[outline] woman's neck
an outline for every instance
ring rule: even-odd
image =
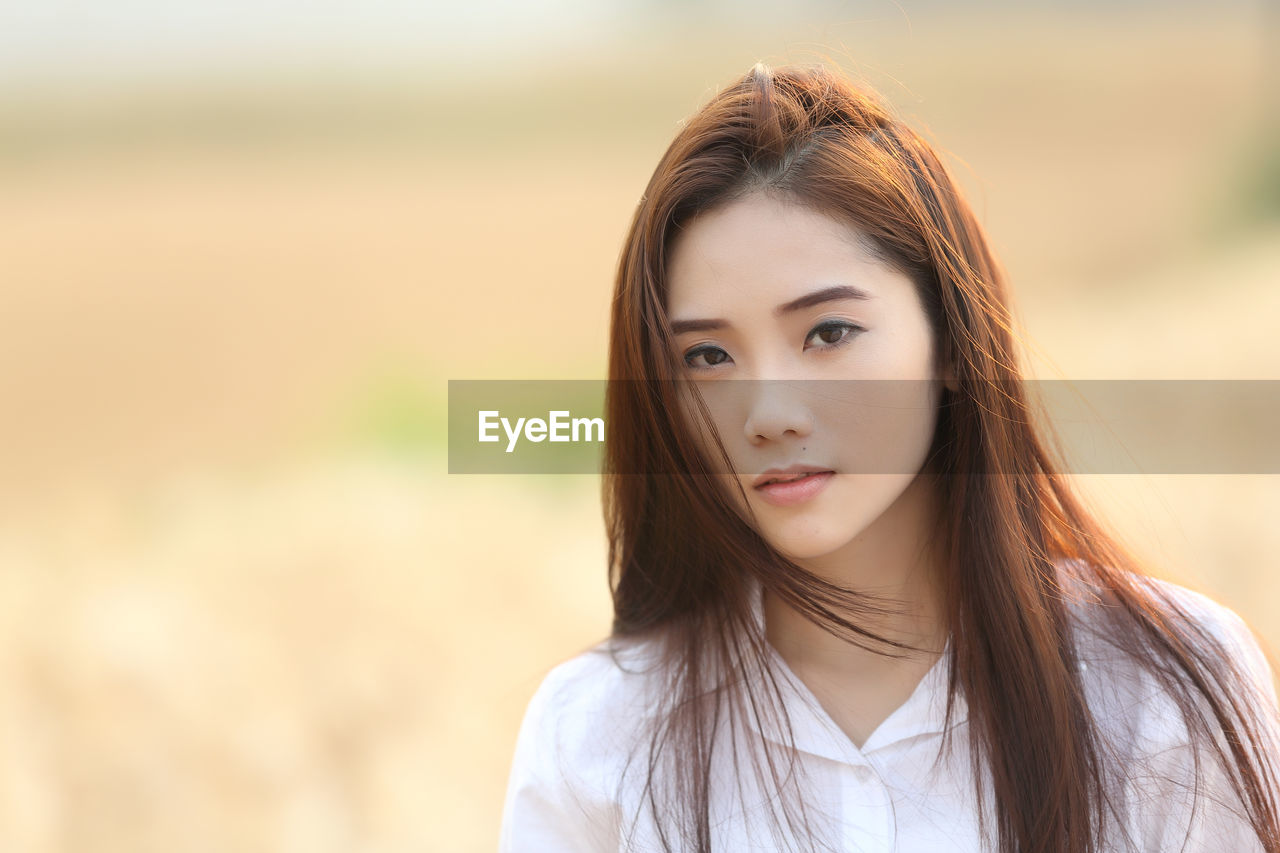
[[[931,479],[918,475],[896,501],[857,537],[834,553],[796,563],[831,583],[889,599],[902,606],[904,613],[872,617],[852,617],[851,621],[889,639],[927,650],[924,654],[914,653],[907,660],[933,662],[942,651],[947,637],[942,579],[942,559],[931,536],[937,525],[936,492]],[[862,648],[827,631],[766,590],[763,605],[768,640],[793,669],[847,676],[868,675],[896,666],[901,662]]]

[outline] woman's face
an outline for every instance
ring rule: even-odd
[[[674,238],[669,255],[667,308],[675,333],[673,344],[685,378],[696,380],[732,464],[725,477],[737,477],[746,496],[746,505],[731,481],[726,483],[736,507],[771,545],[793,560],[817,560],[857,542],[906,533],[886,512],[908,494],[926,458],[935,428],[939,393],[929,325],[911,280],[870,254],[851,226],[793,202],[757,192],[697,217]],[[718,455],[686,405],[685,417],[717,466]]]

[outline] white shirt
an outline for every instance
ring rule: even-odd
[[[502,853],[662,850],[653,818],[640,792],[649,745],[638,737],[639,722],[653,709],[656,675],[620,670],[602,644],[552,669],[530,701],[519,733],[507,789],[500,843]],[[833,820],[837,849],[878,853],[934,853],[995,850],[993,838],[979,836],[977,796],[970,763],[966,703],[958,693],[951,721],[951,747],[941,755],[949,655],[944,653],[911,694],[859,747],[846,736],[776,652],[770,651],[793,729],[796,755],[807,775],[805,808]],[[1085,630],[1076,637],[1091,708],[1102,729],[1128,751],[1125,826],[1134,850],[1150,853],[1178,850],[1247,853],[1262,850],[1219,769],[1202,754],[1206,797],[1192,816],[1194,760],[1177,707],[1151,677]],[[713,784],[711,811],[714,851],[807,850],[788,833],[776,839],[759,804],[763,797],[746,760],[739,784]],[[1236,613],[1200,594],[1164,581],[1155,581],[1175,593],[1217,635],[1237,651],[1254,679],[1255,703],[1270,719],[1269,734],[1280,758],[1280,713],[1270,667],[1247,627]],[[731,778],[733,761],[721,748],[713,751],[713,780]],[[642,670],[645,650],[636,646],[620,655],[628,670]],[[779,729],[751,724],[754,731],[778,744],[785,744]],[[995,826],[990,796],[985,797],[988,827]],[[763,611],[755,595],[755,619],[763,630]],[[639,745],[638,754],[624,775],[629,752]],[[630,844],[625,831],[638,818]]]

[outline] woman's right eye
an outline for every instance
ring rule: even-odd
[[[702,346],[685,353],[684,360],[685,365],[696,370],[705,370],[710,369],[723,363],[729,359],[727,352],[720,348],[711,346]],[[703,358],[703,364],[696,363],[697,358]]]

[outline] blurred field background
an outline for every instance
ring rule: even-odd
[[[447,475],[444,467],[447,379],[603,378],[610,286],[624,230],[649,174],[682,119],[755,62],[832,60],[873,85],[945,150],[1009,271],[1035,374],[1047,378],[1280,379],[1280,120],[1275,12],[1262,4],[1051,3],[1025,8],[893,2],[795,4],[785,16],[763,3],[482,3],[469,6],[89,3],[4,6],[0,38],[0,638],[0,848],[16,851],[477,851],[494,849],[511,749],[526,701],[548,668],[606,633],[609,611],[596,478]],[[1244,616],[1273,649],[1280,643],[1280,477],[1081,477],[1106,514],[1160,573],[1209,592]]]

